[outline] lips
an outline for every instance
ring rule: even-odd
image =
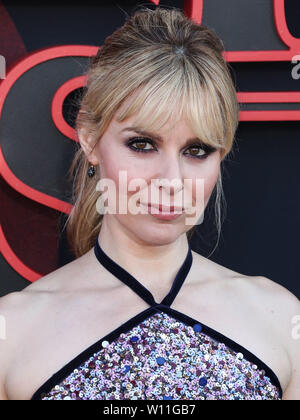
[[[169,206],[158,205],[150,203],[149,202],[148,207],[149,209],[154,208],[158,210],[159,212],[170,213],[174,213],[174,212],[178,213],[182,213],[184,210],[185,209],[181,207]],[[146,206],[147,206],[146,204],[142,203],[140,203]]]

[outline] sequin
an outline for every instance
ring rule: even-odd
[[[123,372],[125,373],[129,371],[130,370],[130,366],[126,365],[124,371]]]
[[[207,379],[204,377],[203,377],[199,379],[199,384],[202,388],[203,387],[207,384]]]
[[[212,337],[204,333],[202,326],[200,331],[195,331],[195,324],[191,326],[177,320],[163,312],[156,313],[110,342],[102,341],[99,351],[88,356],[87,360],[75,369],[58,384],[52,387],[48,392],[41,395],[41,399],[47,400],[70,399],[77,400],[81,399],[98,400],[126,399],[173,400],[187,399],[204,400],[245,400],[254,399],[259,400],[280,399],[279,389],[274,385],[264,370],[260,370],[255,364],[247,360],[241,352],[235,352],[223,343],[219,343]],[[141,343],[138,349],[136,342]]]
[[[202,328],[202,325],[198,323],[196,324],[194,324],[193,328],[195,332],[201,332]]]

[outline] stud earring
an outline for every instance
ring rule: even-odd
[[[95,169],[94,165],[91,165],[88,170],[88,173],[87,173],[90,178],[94,176],[95,174]]]

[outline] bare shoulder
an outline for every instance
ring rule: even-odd
[[[300,315],[300,303],[298,298],[286,288],[274,281],[264,276],[251,276],[240,273],[207,259],[197,253],[193,252],[194,261],[197,265],[196,269],[201,275],[205,274],[211,289],[218,292],[222,298],[239,306],[251,310],[251,317],[255,316],[269,323],[276,332],[283,335],[290,333],[292,323],[296,315]]]
[[[6,347],[16,345],[21,342],[22,338],[29,334],[31,329],[39,327],[49,312],[49,309],[54,310],[58,310],[67,304],[75,301],[79,296],[83,296],[89,294],[93,294],[96,289],[101,291],[104,286],[108,288],[112,285],[108,282],[103,282],[99,281],[103,274],[100,265],[96,264],[91,251],[81,257],[63,266],[30,284],[21,291],[10,293],[0,298],[0,314],[6,322],[7,338],[5,341]]]
[[[23,340],[37,324],[43,320],[43,315],[51,305],[53,301],[53,296],[55,287],[51,280],[43,278],[28,286],[21,291],[12,292],[0,298],[0,315],[5,331],[5,337],[1,341],[0,366],[2,362],[7,367],[14,356],[14,349],[21,345]]]
[[[212,261],[193,251],[194,260],[197,266],[197,271],[205,272],[208,278],[220,288],[224,287],[228,293],[234,292],[235,296],[244,297],[249,301],[256,301],[252,302],[258,306],[264,305],[265,309],[268,305],[275,307],[275,312],[290,313],[294,311],[299,312],[299,299],[287,289],[273,280],[263,276],[251,276],[240,273]],[[286,310],[290,307],[289,311]]]
[[[90,252],[83,256],[50,273],[25,287],[23,290],[10,293],[0,298],[0,400],[6,399],[5,383],[8,370],[14,360],[16,354],[20,352],[23,347],[31,336],[33,331],[38,331],[46,326],[45,319],[49,318],[49,313],[58,312],[64,307],[66,303],[74,301],[74,297],[81,293],[84,288],[89,287],[89,281],[93,276],[89,275],[90,266],[89,261]]]
[[[26,335],[33,321],[39,318],[39,309],[36,305],[42,305],[42,299],[33,300],[31,294],[22,291],[20,292],[12,292],[0,298],[0,319],[1,323],[0,352],[0,400],[6,400],[8,399],[6,391],[6,378],[9,367],[12,364],[17,348],[22,348],[23,339],[26,340]]]
[[[290,331],[292,320],[293,316],[300,313],[300,300],[291,292],[287,288],[268,278],[263,276],[242,276],[239,282],[241,288],[245,293],[249,292],[256,302],[257,307],[259,307],[274,320],[274,327],[277,327],[277,332],[284,334]]]
[[[3,358],[5,353],[5,349],[10,349],[25,336],[31,325],[35,325],[41,317],[43,312],[47,311],[50,306],[53,307],[53,302],[57,300],[60,295],[70,293],[78,288],[80,284],[82,285],[81,279],[85,277],[84,266],[85,268],[84,259],[80,261],[76,260],[50,273],[25,287],[23,290],[10,293],[0,298],[0,313],[2,324],[5,324],[6,335],[5,340],[1,340],[1,357]]]
[[[257,288],[262,291],[263,297],[268,304],[269,310],[272,315],[272,326],[280,339],[287,353],[290,364],[290,379],[288,385],[285,390],[283,396],[283,400],[300,400],[300,313],[300,301],[294,294],[282,286],[265,277],[257,277],[255,280]]]
[[[272,326],[280,339],[287,353],[290,364],[290,379],[288,385],[285,390],[283,396],[283,400],[300,400],[300,313],[300,301],[294,294],[282,286],[265,277],[255,277],[255,287],[260,290],[260,294],[267,304],[268,310],[272,316]]]
[[[18,340],[25,330],[25,326],[30,324],[27,322],[37,315],[37,311],[45,305],[46,294],[40,294],[39,299],[34,299],[35,294],[31,292],[27,292],[25,288],[23,291],[12,292],[0,298],[0,314],[5,326],[5,338],[1,343],[1,350],[2,348],[1,356],[3,357],[4,353],[4,349],[8,348],[12,349],[13,345],[17,343]]]
[[[73,303],[79,296],[94,295],[96,290],[101,293],[105,288],[109,290],[114,284],[114,282],[100,281],[103,277],[105,271],[93,257],[92,249],[77,259],[63,266],[30,284],[21,291],[10,293],[0,299],[0,314],[6,322],[9,339],[5,341],[12,344],[26,336],[31,327],[37,327],[38,323],[44,319],[44,314],[49,314],[49,307],[52,311],[60,308],[67,303]]]

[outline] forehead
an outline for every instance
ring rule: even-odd
[[[168,106],[159,113],[157,115],[153,115],[156,109],[156,101],[151,98],[145,98],[144,103],[142,108],[137,110],[132,114],[132,106],[138,98],[137,97],[138,93],[134,91],[121,105],[113,117],[111,123],[112,128],[121,131],[127,127],[131,127],[133,132],[134,127],[135,128],[140,131],[147,131],[164,135],[171,131],[185,131],[192,135],[193,131],[191,125],[182,109],[180,109],[180,105],[177,106],[173,104],[173,112],[170,112],[170,107]],[[149,116],[153,118],[151,123],[149,123]],[[160,118],[160,113],[163,116]]]
[[[112,120],[111,125],[112,130],[122,133],[135,132],[143,134],[149,133],[156,134],[159,141],[164,137],[168,137],[171,133],[172,135],[176,134],[189,133],[187,135],[194,134],[187,120],[183,117],[179,119],[174,119],[170,118],[164,125],[156,127],[155,125],[149,128],[143,124],[137,122],[137,117],[138,116],[134,115],[120,122],[115,118]]]

